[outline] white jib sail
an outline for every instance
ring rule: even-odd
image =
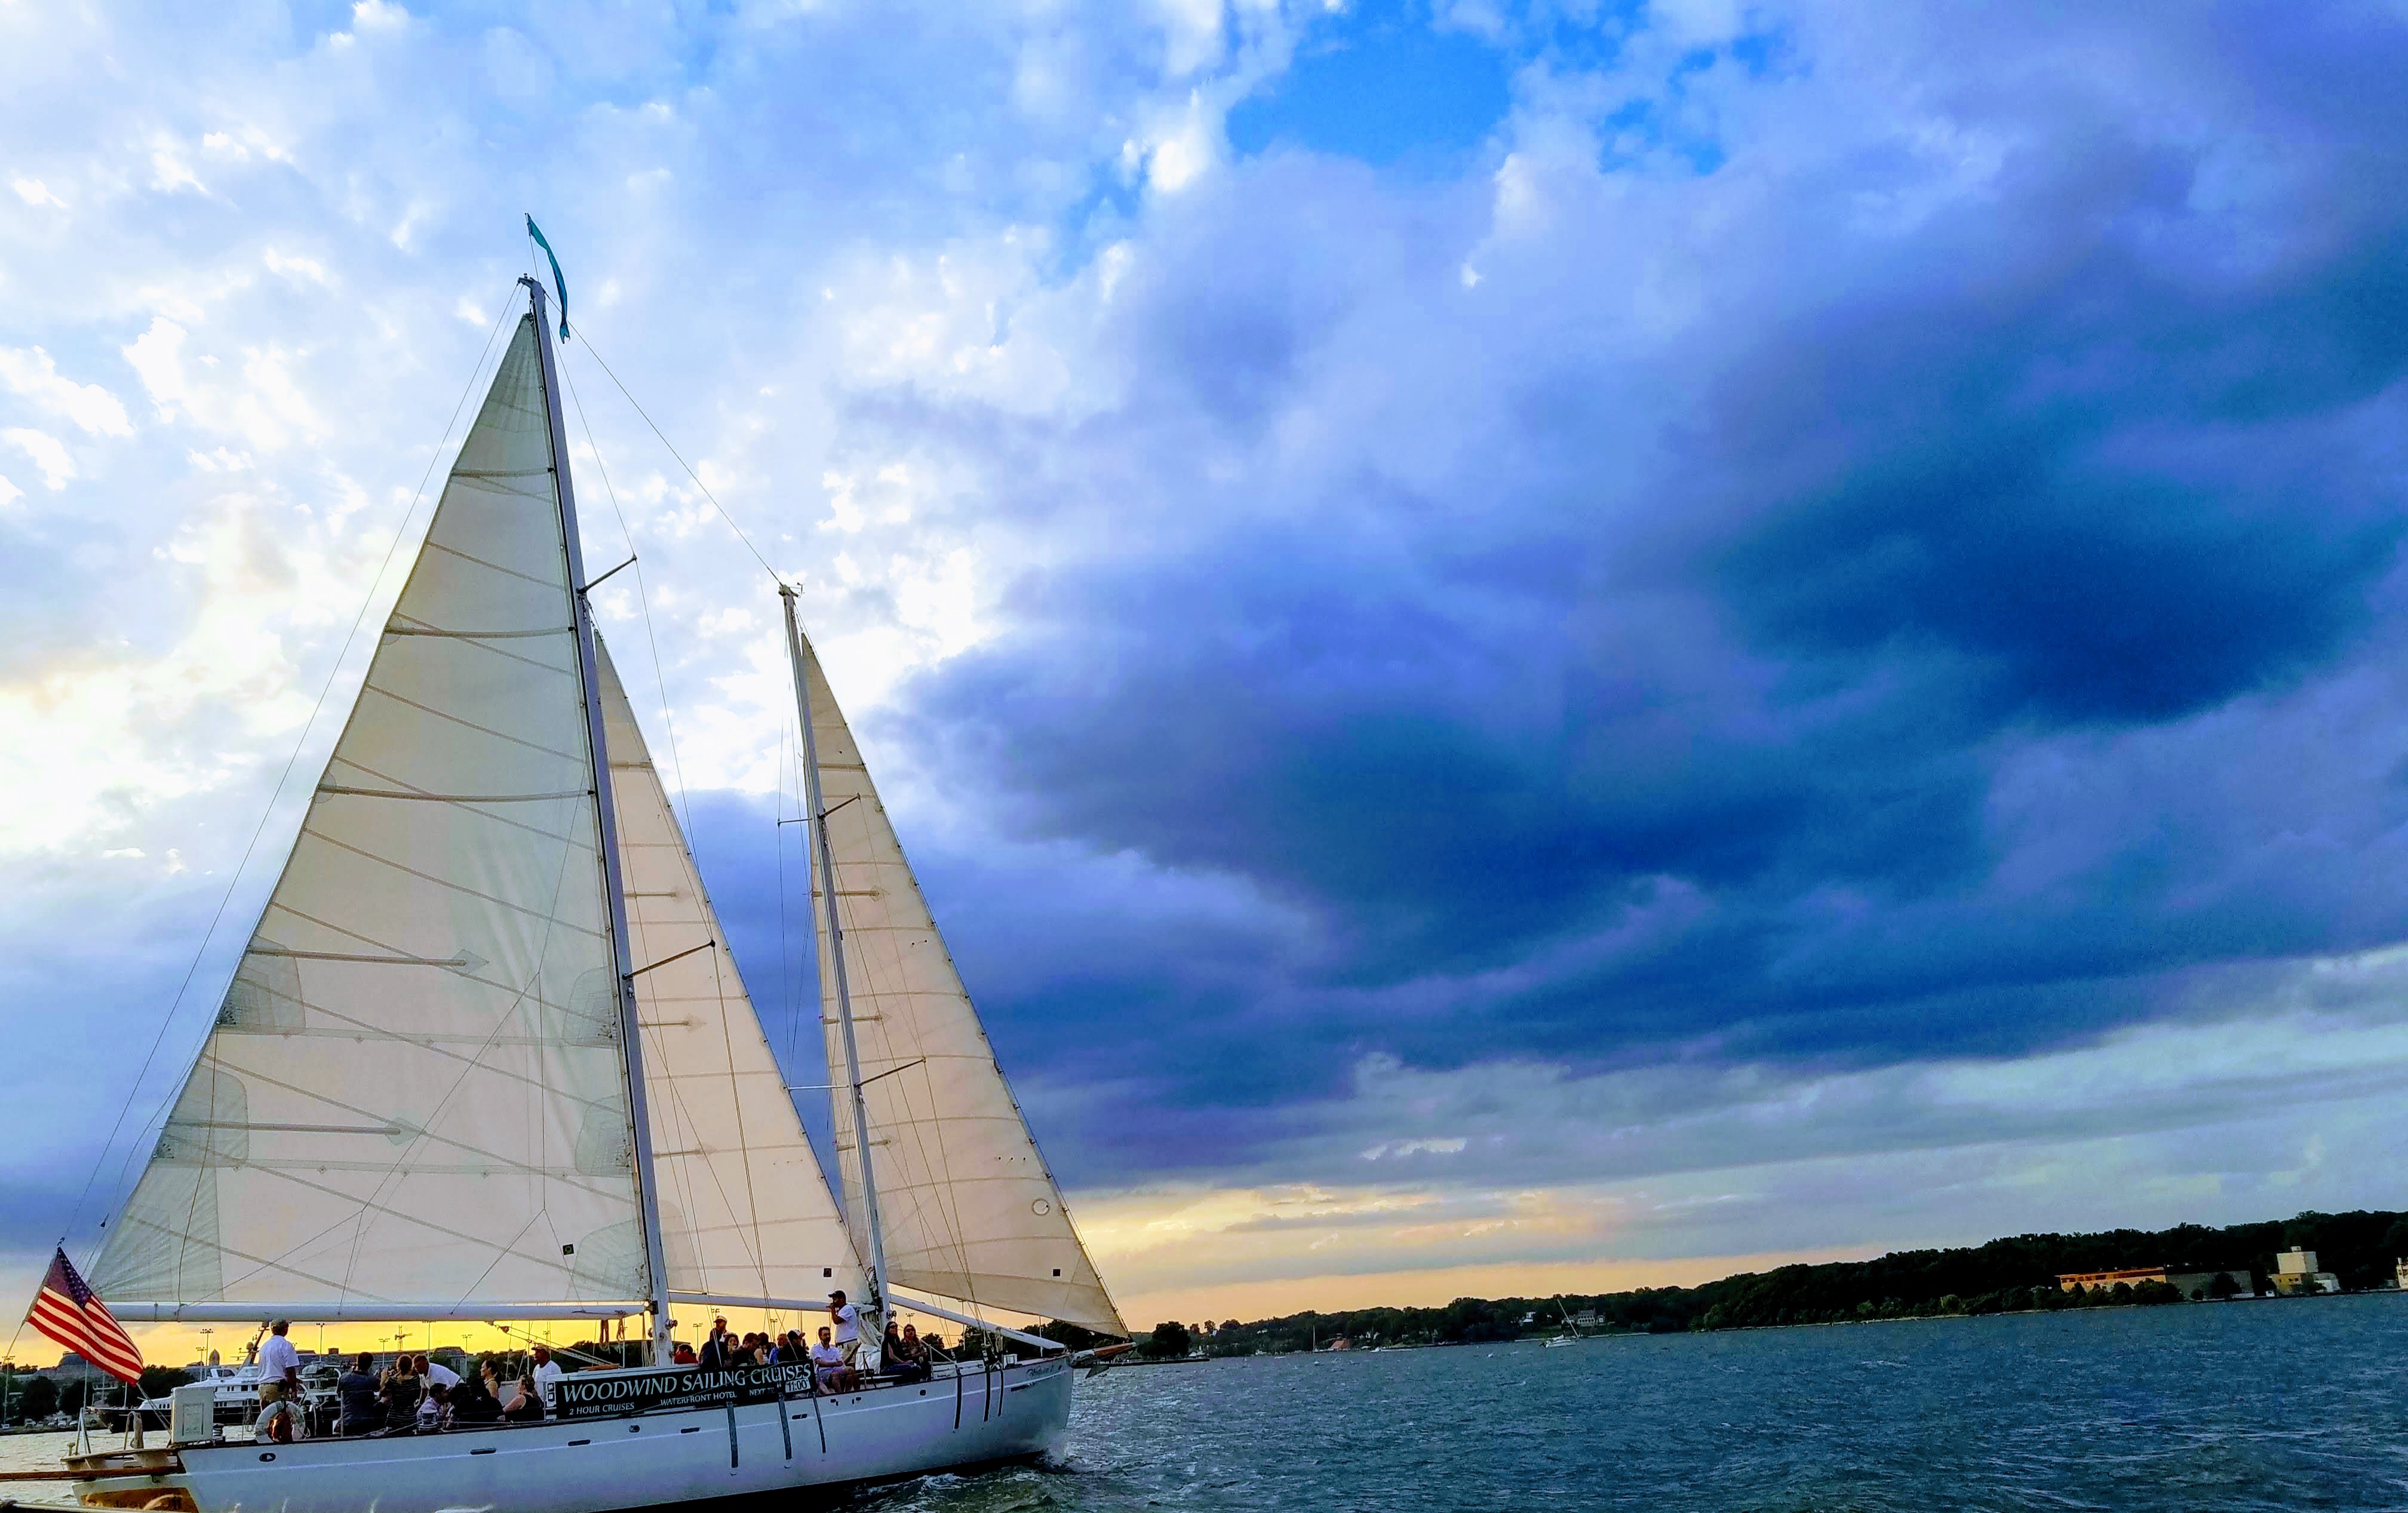
[[[461,451],[350,718],[203,1050],[91,1275],[110,1301],[301,1304],[409,1300],[470,1304],[645,1299],[648,1290],[587,732],[535,331],[523,320]]]
[[[889,1275],[892,1285],[1069,1322],[1114,1335],[1127,1333],[1076,1232],[1067,1206],[1013,1098],[809,641],[802,650],[837,888]],[[833,1091],[836,1142],[848,1210],[863,1229],[860,1149],[849,1088]],[[845,1061],[823,912],[815,909],[828,1062],[841,1082]]]
[[[835,1288],[861,1297],[863,1270],[760,1024],[610,657],[599,656],[607,748],[610,756],[621,858],[653,1148],[654,1185],[671,1291],[737,1298],[818,1300]]]

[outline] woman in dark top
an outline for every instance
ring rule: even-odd
[[[502,1415],[501,1405],[492,1393],[493,1369],[488,1363],[479,1372],[466,1375],[451,1394],[452,1421],[455,1426],[497,1422]]]
[[[415,1374],[413,1361],[405,1355],[384,1379],[381,1394],[385,1405],[385,1421],[394,1429],[414,1428],[418,1404],[423,1393],[423,1382]]]
[[[513,1421],[541,1421],[545,1417],[544,1406],[533,1376],[529,1375],[519,1377],[517,1394],[503,1413],[503,1419]]]

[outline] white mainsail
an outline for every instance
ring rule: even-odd
[[[90,1275],[111,1302],[344,1305],[404,1300],[465,1313],[471,1305],[646,1299],[648,1275],[571,586],[533,316],[522,320],[445,486],[423,550],[384,630],[362,691],[197,1062]]]
[[[1118,1336],[1127,1333],[1075,1230],[1069,1213],[1002,1074],[813,650],[799,637],[843,942],[889,1284],[1072,1323]],[[861,1158],[850,1088],[832,1095],[838,1163],[855,1233],[867,1232]],[[846,1062],[823,900],[815,912],[828,1065],[841,1070]]]
[[[598,668],[617,814],[619,847],[642,1039],[641,1057],[652,1137],[653,1178],[671,1292],[727,1298],[815,1300],[838,1288],[862,1296],[862,1266],[798,1117],[611,660],[604,651]]]

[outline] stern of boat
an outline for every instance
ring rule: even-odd
[[[73,1492],[79,1506],[96,1508],[156,1510],[160,1513],[196,1513],[197,1506],[185,1480],[180,1458],[174,1449],[128,1449],[66,1456],[64,1463],[73,1480]]]

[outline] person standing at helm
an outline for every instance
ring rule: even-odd
[[[258,1351],[259,1378],[262,1383],[274,1382],[282,1385],[286,1401],[296,1404],[299,1400],[299,1359],[297,1349],[288,1339],[289,1320],[279,1318],[270,1325],[271,1333]]]

